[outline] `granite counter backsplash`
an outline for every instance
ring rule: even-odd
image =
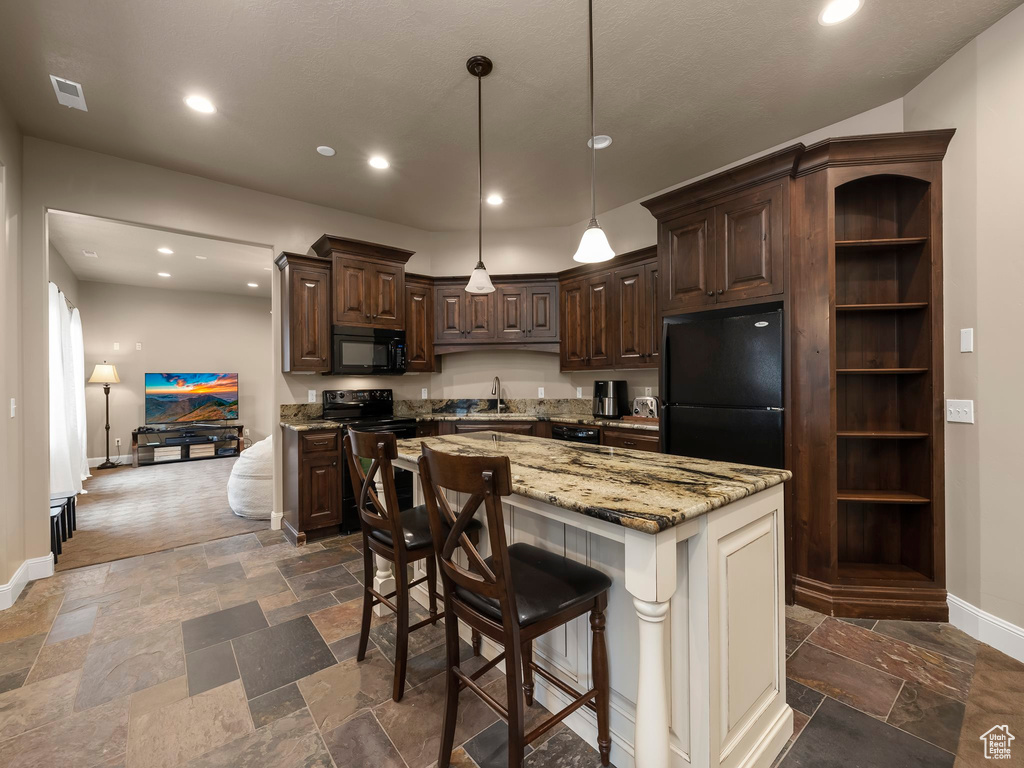
[[[464,415],[488,413],[495,414],[497,409],[497,398],[482,398],[480,399],[446,399],[402,400],[394,401],[395,415],[401,417],[417,417],[431,415]],[[502,413],[529,416],[572,415],[589,416],[592,412],[592,400],[582,398],[508,399],[502,398]]]

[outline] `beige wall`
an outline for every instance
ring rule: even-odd
[[[78,306],[82,316],[87,375],[96,363],[106,360],[115,365],[121,382],[110,387],[111,456],[117,456],[116,438],[121,438],[121,457],[130,456],[131,431],[145,423],[144,396],[144,374],[148,372],[237,372],[239,376],[239,423],[249,429],[253,442],[271,434],[271,414],[273,407],[271,302],[269,298],[129,286],[83,280],[80,284]],[[89,458],[105,457],[105,405],[102,385],[86,385]]]
[[[943,165],[944,237],[945,397],[975,400],[976,425],[946,424],[946,499],[948,588],[951,594],[1018,626],[1024,626],[1024,517],[1018,479],[1024,462],[1024,414],[1018,402],[1024,380],[1024,357],[1019,330],[1023,319],[1020,286],[1024,284],[1024,253],[1019,224],[1022,195],[1018,181],[1024,174],[1024,7],[1018,8],[972,41],[904,98],[906,129],[953,127],[957,129]],[[960,353],[959,329],[975,328],[975,353]]]
[[[26,558],[25,533],[25,517],[23,511],[23,426],[28,412],[19,406],[14,419],[10,418],[10,401],[14,397],[21,406],[21,350],[22,328],[20,286],[20,270],[22,154],[22,136],[4,106],[0,102],[0,585],[6,584]]]
[[[63,256],[52,243],[48,243],[48,259],[49,281],[54,283],[65,295],[72,304],[78,306],[79,286],[79,279],[70,268]]]

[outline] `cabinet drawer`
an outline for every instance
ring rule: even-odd
[[[337,452],[339,443],[339,432],[317,432],[315,433],[300,433],[300,445],[302,453]]]
[[[660,439],[656,434],[644,432],[637,430],[616,430],[602,429],[602,445],[614,447],[655,452],[660,452]]]

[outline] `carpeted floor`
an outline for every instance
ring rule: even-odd
[[[235,459],[213,460],[93,471],[93,477],[84,483],[88,493],[79,497],[77,508],[77,528],[72,539],[65,542],[56,567],[58,571],[146,554],[192,544],[268,529],[269,521],[246,520],[233,514],[227,502],[227,482]]]

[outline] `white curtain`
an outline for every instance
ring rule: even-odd
[[[54,284],[49,283],[49,407],[50,483],[51,495],[67,495],[81,493],[83,480],[88,476],[88,463],[85,457],[84,354],[80,318],[76,309],[73,313],[64,296]]]

